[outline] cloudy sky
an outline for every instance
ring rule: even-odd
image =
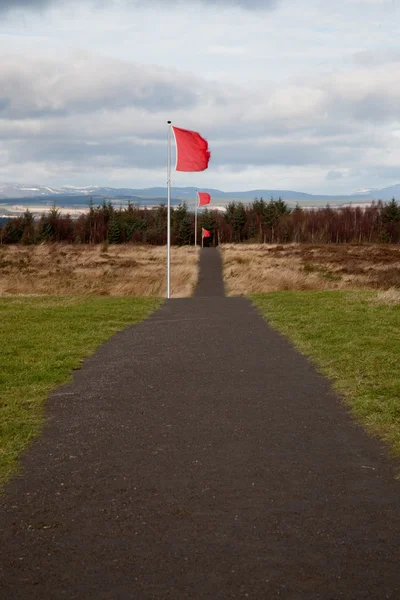
[[[209,171],[199,174],[175,173],[173,184],[217,187],[228,191],[261,188],[281,188],[333,194],[348,193],[367,187],[382,187],[400,182],[400,0],[337,0],[332,4],[323,0],[49,0],[0,0],[0,182],[147,187],[166,184],[166,123],[169,118],[179,127],[196,129],[209,140],[213,156]]]

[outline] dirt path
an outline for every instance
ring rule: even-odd
[[[8,486],[1,500],[0,597],[5,600],[206,599],[252,598],[261,599],[400,599],[400,483],[394,479],[394,467],[380,444],[354,425],[324,379],[279,334],[270,329],[245,298],[224,298],[217,253],[212,249],[203,250],[199,292],[193,299],[169,301],[148,320],[117,334],[83,365],[72,383],[55,390],[48,405],[48,425],[24,459],[24,474]]]

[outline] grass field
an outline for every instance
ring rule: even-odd
[[[321,371],[333,381],[336,388],[348,402],[355,417],[375,434],[391,445],[395,454],[400,457],[400,304],[388,303],[385,293],[332,291],[318,292],[299,292],[293,291],[251,296],[252,300],[271,325],[287,335],[302,352],[311,358]]]
[[[391,289],[394,296],[397,288],[400,298],[400,245],[361,245],[339,244],[312,245],[289,244],[287,245],[224,245],[220,247],[223,261],[225,285],[229,295],[235,295],[270,292],[285,290],[332,290],[336,289],[359,290]]]
[[[149,296],[164,297],[166,292],[166,247],[141,246],[130,244],[104,246],[56,244],[43,244],[38,246],[0,246],[0,296],[9,295],[42,294],[87,294],[119,296]],[[199,250],[189,247],[173,247],[171,253],[171,288],[173,297],[190,297],[197,282]]]
[[[0,374],[0,483],[5,481],[16,467],[16,459],[39,432],[43,421],[43,407],[48,391],[69,379],[73,370],[79,366],[83,358],[93,352],[100,343],[106,341],[112,334],[126,326],[144,319],[154,309],[160,305],[160,301],[155,299],[98,297],[94,296],[49,296],[40,298],[0,298],[0,345],[1,351]]]

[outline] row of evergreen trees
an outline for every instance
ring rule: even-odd
[[[247,205],[240,202],[230,202],[225,212],[207,209],[198,212],[198,240],[203,227],[211,231],[211,244],[238,242],[277,243],[297,242],[302,243],[373,243],[400,243],[400,208],[395,199],[388,203],[377,202],[367,207],[346,207],[335,209],[328,207],[306,210],[298,206],[292,210],[281,198],[267,201],[261,198]],[[75,219],[68,215],[63,215],[55,205],[37,220],[27,209],[23,216],[9,219],[0,230],[0,244],[22,243],[31,244],[46,242],[59,242],[96,244],[107,241],[113,244],[128,242],[161,245],[166,244],[167,228],[167,210],[165,204],[153,209],[144,209],[131,204],[122,209],[105,202],[99,206],[89,205],[88,211]],[[172,210],[171,239],[174,245],[194,244],[194,216],[185,203]]]

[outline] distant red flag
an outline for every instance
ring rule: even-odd
[[[179,128],[173,126],[172,129],[174,134],[176,145],[176,171],[192,172],[203,171],[207,169],[211,154],[208,149],[208,142],[196,132]]]
[[[198,206],[209,204],[211,200],[211,197],[209,193],[202,192],[198,192]]]
[[[203,238],[210,238],[211,236],[211,232],[209,230],[202,228],[202,234]]]

